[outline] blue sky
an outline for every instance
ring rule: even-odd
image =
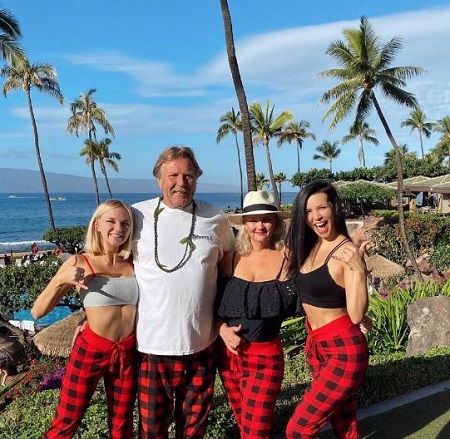
[[[41,150],[45,171],[90,176],[89,169],[78,154],[85,140],[66,133],[67,120],[70,116],[70,103],[91,88],[96,88],[95,99],[105,111],[117,134],[109,149],[121,153],[120,172],[112,177],[152,179],[151,170],[158,155],[167,145],[186,145],[192,147],[204,172],[200,182],[228,185],[238,191],[239,178],[234,140],[230,136],[217,145],[215,140],[221,115],[238,106],[226,56],[219,0],[173,0],[159,1],[137,0],[127,3],[108,0],[79,0],[75,2],[14,0],[1,2],[1,6],[13,13],[21,25],[23,37],[21,42],[31,62],[48,62],[56,68],[61,89],[66,101],[62,107],[52,98],[33,90],[32,95],[40,137]],[[397,35],[403,39],[403,47],[394,64],[424,67],[428,73],[408,82],[407,90],[415,94],[428,119],[436,120],[450,113],[450,26],[450,1],[401,0],[394,2],[328,0],[317,2],[258,0],[229,0],[238,59],[248,102],[264,103],[267,98],[275,107],[275,115],[284,110],[291,110],[296,120],[308,120],[318,140],[306,140],[301,153],[302,170],[328,167],[327,163],[311,159],[322,140],[339,141],[347,133],[352,120],[345,121],[330,134],[329,122],[321,123],[327,107],[318,103],[322,94],[335,83],[317,77],[319,71],[337,66],[324,52],[331,41],[342,38],[342,28],[358,26],[360,15],[366,15],[383,42]],[[24,92],[12,92],[0,103],[0,167],[37,170],[31,124]],[[409,110],[379,96],[380,103],[398,143],[407,143],[410,151],[420,151],[418,135],[399,125],[409,116]],[[367,121],[377,132],[380,146],[365,145],[367,167],[381,165],[390,146],[386,135],[374,112]],[[290,178],[296,171],[296,153],[294,145],[286,144],[280,148],[272,140],[271,149],[274,172],[283,172]],[[343,151],[333,163],[333,170],[350,170],[359,165],[355,142],[340,146]],[[255,147],[256,171],[268,174],[264,147]],[[437,133],[425,141],[425,152],[435,145],[438,138]]]

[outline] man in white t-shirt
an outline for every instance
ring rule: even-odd
[[[176,426],[176,437],[191,438],[202,438],[205,432],[207,417],[212,401],[215,372],[213,346],[216,335],[213,319],[213,306],[216,293],[217,265],[224,253],[233,249],[234,237],[226,216],[221,210],[208,203],[194,199],[197,179],[202,173],[192,150],[186,147],[169,147],[162,152],[153,170],[163,196],[133,205],[134,225],[135,234],[133,251],[135,271],[140,291],[137,328],[137,345],[139,353],[139,382],[138,395],[140,422],[139,438],[166,439],[169,426],[174,419]]]

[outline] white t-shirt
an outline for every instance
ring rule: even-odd
[[[157,198],[133,204],[134,234],[133,252],[135,272],[139,287],[140,295],[138,306],[137,335],[137,347],[140,352],[161,355],[186,355],[198,352],[209,346],[214,340],[216,336],[213,319],[213,307],[216,294],[217,266],[224,253],[234,248],[234,237],[228,220],[223,212],[211,204],[201,201],[196,201],[197,206],[193,241],[195,248],[186,264],[174,272],[168,273],[160,269],[155,262],[154,216],[158,202]],[[157,250],[160,263],[170,270],[182,260],[187,245],[179,242],[189,235],[192,218],[192,204],[185,209],[171,209],[161,202],[157,225],[158,246]]]

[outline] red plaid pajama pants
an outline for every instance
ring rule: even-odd
[[[123,340],[116,342],[104,338],[93,332],[87,324],[83,332],[77,337],[70,356],[62,383],[57,410],[50,428],[42,437],[47,439],[72,438],[76,432],[88,407],[93,394],[101,377],[103,377],[107,396],[108,426],[111,439],[124,439],[133,437],[133,412],[137,389],[135,335],[133,334]]]
[[[175,420],[176,439],[198,439],[203,438],[206,428],[207,417],[212,403],[215,373],[214,354],[214,343],[204,350],[194,354],[179,356],[170,356],[139,353],[138,395],[139,415],[139,439],[167,439],[169,426]]]
[[[241,439],[266,439],[270,438],[275,406],[283,378],[284,366],[283,348],[280,339],[278,338],[268,342],[241,343],[239,356],[229,351],[221,339],[217,340],[218,348],[217,366],[232,409],[234,413],[240,432]]]
[[[309,333],[305,348],[307,359],[312,371],[312,382],[304,394],[287,426],[286,435],[287,439],[307,439],[318,438],[318,434],[328,419],[336,436],[341,439],[360,439],[356,416],[356,405],[354,399],[354,394],[364,378],[368,363],[368,353],[367,342],[358,325],[353,324],[347,314],[313,331],[307,323]]]

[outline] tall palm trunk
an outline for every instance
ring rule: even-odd
[[[243,208],[243,200],[244,196],[243,183],[243,176],[241,162],[239,145],[236,131],[234,134],[236,146],[238,160],[240,179],[240,205],[241,211]]]
[[[232,76],[241,114],[242,130],[243,135],[247,177],[247,184],[249,192],[257,189],[256,184],[256,175],[251,132],[250,117],[247,101],[243,84],[241,78],[235,50],[231,18],[227,0],[220,0],[224,26],[226,47],[230,69]]]
[[[97,206],[100,204],[100,200],[99,193],[98,184],[94,163],[95,165],[95,160],[94,155],[92,149],[90,151],[90,164],[91,172],[93,179],[95,191]],[[92,136],[90,128],[88,132],[89,143],[92,144]]]
[[[280,198],[275,180],[273,170],[270,152],[269,145],[269,140],[264,138],[263,143],[264,144],[266,151],[266,156],[268,165],[269,175],[270,180],[272,188],[274,195],[276,205],[279,210],[280,206]]]
[[[297,164],[298,174],[300,174],[300,168],[301,170],[300,165],[300,142],[297,141],[296,143],[297,147]]]
[[[112,197],[112,192],[110,187],[109,180],[107,174],[106,168],[104,164],[103,160],[100,160],[100,166],[102,174],[104,175],[106,184],[110,199],[114,197]]]
[[[366,167],[364,150],[363,141],[362,137],[360,135],[359,142],[359,151],[360,161],[362,165],[363,169],[364,168]]]
[[[423,141],[423,135],[421,130],[419,130],[419,135],[421,151],[421,157],[423,160],[424,156]]]
[[[26,92],[29,110],[33,129],[35,144],[35,148],[36,156],[41,177],[41,180],[48,211],[49,220],[49,224],[52,230],[56,230],[52,208],[46,178],[41,157],[40,153],[39,140],[36,120],[35,119],[34,112],[31,99],[31,93],[29,89],[27,89]]]
[[[419,269],[414,255],[409,244],[406,232],[404,211],[403,204],[403,182],[402,159],[398,146],[395,140],[384,116],[373,91],[371,94],[371,98],[374,103],[377,113],[382,123],[388,137],[395,152],[397,175],[397,205],[399,217],[399,226],[405,250],[410,260],[416,275],[420,281],[424,281],[422,275]]]

